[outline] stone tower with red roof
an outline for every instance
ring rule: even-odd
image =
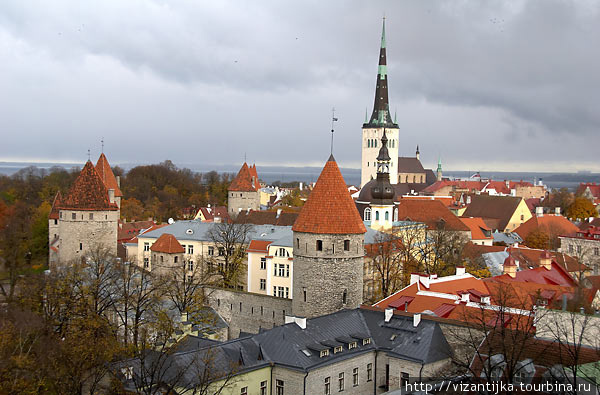
[[[317,181],[310,195],[293,226],[293,250],[294,260],[292,313],[297,316],[313,317],[331,313],[341,309],[358,307],[363,301],[363,284],[364,236],[366,229],[361,219],[334,158],[330,156]]]
[[[245,162],[228,188],[228,213],[232,218],[241,211],[248,210],[260,211],[260,185],[255,165],[249,166]]]
[[[114,194],[114,199],[120,209],[121,199],[123,195],[120,189],[120,177],[115,177],[115,176],[104,153],[101,154],[96,164],[95,168],[103,182],[108,191],[109,195]]]
[[[56,253],[56,261],[50,261],[50,265],[59,264],[65,265],[69,262],[83,259],[91,252],[97,248],[101,248],[111,254],[116,255],[117,243],[117,223],[119,216],[119,208],[115,200],[115,192],[111,193],[92,162],[88,161],[66,195],[56,202],[51,213],[51,218],[58,210],[58,242],[53,246]]]

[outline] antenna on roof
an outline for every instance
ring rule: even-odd
[[[104,147],[104,140],[102,136],[101,143],[101,153],[103,153]]]
[[[335,116],[335,109],[333,106],[332,111],[332,116],[331,139],[331,156],[333,152],[334,129],[334,122],[339,120]]]

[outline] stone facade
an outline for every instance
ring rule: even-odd
[[[357,395],[381,393],[382,389],[378,392],[374,381],[375,375],[375,360],[376,352],[372,351],[333,364],[325,365],[324,367],[310,371],[308,373],[306,381],[306,394],[325,394],[325,380],[329,377],[330,394],[341,392],[345,394]],[[355,386],[354,377],[354,369],[357,369],[358,377],[358,382]],[[343,374],[343,386],[340,390],[340,383],[341,379],[340,374]],[[371,370],[371,379],[367,378],[369,365]]]
[[[377,165],[376,161],[381,145],[381,138],[383,135],[384,128],[363,127],[362,150],[361,181],[361,188],[371,180],[376,178],[377,172]],[[388,149],[389,155],[392,159],[390,163],[390,183],[395,184],[399,182],[398,175],[398,166],[397,161],[399,150],[399,128],[395,127],[386,127],[385,132],[388,139]]]
[[[260,210],[260,191],[228,191],[228,214],[232,217],[236,216],[240,211],[249,210],[253,210],[257,211]]]
[[[258,333],[261,328],[267,329],[284,324],[286,315],[290,315],[292,311],[292,301],[289,299],[240,291],[211,288],[206,288],[208,305],[214,309],[229,325],[228,339],[233,339],[239,337],[240,331],[247,332]]]
[[[61,209],[59,213],[58,230],[59,237],[58,260],[58,264],[64,264],[70,261],[80,259],[96,248],[106,249],[108,253],[116,256],[117,252],[117,235],[119,211],[63,210]]]
[[[294,232],[294,253],[293,300],[293,316],[313,317],[331,313],[344,308],[354,308],[359,306],[363,301],[364,234],[318,234],[299,232]]]

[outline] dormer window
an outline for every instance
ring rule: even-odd
[[[371,339],[370,338],[366,338],[364,339],[363,340],[363,345],[367,345],[371,343]]]
[[[354,341],[348,344],[348,349],[350,349],[348,350],[353,349],[357,347],[357,343],[358,342]]]
[[[334,354],[340,352],[344,351],[343,350],[343,346],[338,346],[334,348]]]
[[[321,358],[329,356],[329,349],[325,349],[327,350],[321,350],[320,352],[320,356]]]

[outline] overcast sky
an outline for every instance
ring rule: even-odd
[[[245,152],[249,161],[262,165],[323,165],[329,154],[331,107],[337,108],[334,154],[342,167],[360,167],[361,127],[366,111],[372,112],[382,18],[386,16],[390,108],[398,114],[401,156],[413,155],[418,143],[425,167],[435,166],[440,155],[446,169],[560,171],[599,170],[600,122],[600,1],[390,1],[273,1],[111,0],[93,1],[1,0],[0,11],[0,161],[84,161],[89,147],[95,160],[103,136],[110,163],[153,163],[171,158],[175,163],[218,164],[242,164]]]

